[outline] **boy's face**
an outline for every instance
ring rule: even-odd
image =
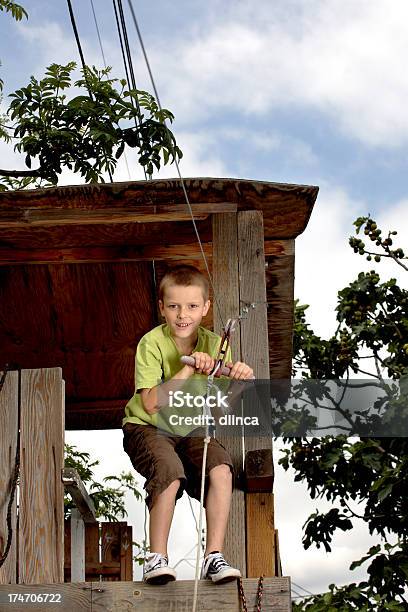
[[[165,319],[169,327],[173,337],[186,340],[190,338],[195,339],[197,334],[197,330],[203,318],[207,313],[210,306],[210,300],[204,301],[202,287],[195,285],[188,286],[172,285],[165,289],[163,301],[159,300],[159,305],[161,314]]]

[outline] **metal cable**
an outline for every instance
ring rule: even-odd
[[[128,39],[125,17],[121,0],[113,0],[113,4],[118,34],[127,82],[129,86],[137,92],[137,87],[134,73],[130,47]],[[130,101],[137,114],[138,119],[134,118],[136,131],[136,138],[137,146],[140,148],[141,143],[138,131],[143,119],[137,94],[136,92],[136,99],[130,96]],[[148,180],[148,175],[144,166],[143,169],[145,180]],[[128,173],[130,177],[129,167],[128,169]]]
[[[75,18],[71,2],[71,0],[67,0],[68,7],[71,23],[76,41],[82,65],[84,77],[87,87],[90,99],[93,100],[92,92],[90,87],[87,72],[87,68],[84,57]],[[107,171],[109,176],[110,182],[113,182],[113,177],[111,171],[109,167],[107,167]],[[107,164],[107,157],[105,152],[105,158]]]
[[[103,47],[98,23],[94,6],[93,0],[90,0],[90,2],[92,10],[94,20],[100,47],[104,65],[104,66],[106,70],[107,66]]]
[[[175,156],[174,160],[186,203],[189,211],[203,260],[213,293],[214,300],[222,326],[225,327],[221,309],[214,287],[214,285],[205,254],[199,234],[185,184],[185,182],[181,174],[180,168],[177,160]],[[136,17],[132,2],[132,0],[128,0],[129,7],[142,51],[153,89],[160,111],[162,108],[158,92],[148,58],[139,26]],[[164,121],[164,125],[168,128],[166,121]]]

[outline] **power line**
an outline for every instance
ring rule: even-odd
[[[94,6],[93,0],[90,0],[93,16],[97,33],[100,48],[103,60],[103,63],[106,70],[107,66],[103,47],[100,33],[97,19]]]
[[[198,241],[201,254],[213,293],[214,301],[216,307],[223,327],[225,327],[221,309],[214,287],[212,276],[210,272],[209,267],[199,234],[185,184],[185,182],[181,174],[180,168],[176,157],[174,157],[174,161],[181,184],[182,189],[192,222],[196,236]],[[145,61],[154,93],[160,110],[162,110],[162,108],[160,100],[148,57],[143,41],[142,35],[138,24],[133,6],[132,0],[128,0],[128,2],[134,24]],[[167,127],[166,121],[164,120],[163,124]]]

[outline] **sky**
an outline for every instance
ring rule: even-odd
[[[162,104],[176,114],[173,129],[184,156],[180,166],[183,176],[233,177],[320,186],[319,195],[306,231],[296,240],[296,297],[310,305],[308,316],[312,328],[324,338],[335,331],[336,292],[354,279],[359,271],[373,269],[373,265],[353,253],[347,243],[355,217],[370,214],[384,230],[396,228],[398,245],[407,249],[408,221],[408,201],[406,181],[408,160],[408,73],[406,69],[408,4],[403,0],[266,0],[146,1],[134,3]],[[352,533],[336,535],[332,554],[312,548],[305,552],[301,545],[302,525],[310,512],[323,503],[311,502],[303,484],[293,482],[293,474],[281,470],[276,464],[275,500],[283,569],[296,583],[313,592],[323,591],[330,582],[343,583],[361,578],[365,572],[347,572],[349,563],[366,552],[371,539],[362,526]],[[47,65],[79,59],[64,0],[22,0],[30,19],[18,24],[0,13],[0,76],[4,81],[4,110],[8,93],[28,82],[31,73],[40,79]],[[67,440],[103,459],[107,442],[111,452],[101,463],[100,476],[131,467],[121,448],[121,432],[67,432]],[[94,0],[105,56],[114,76],[124,76],[111,1]],[[90,2],[72,0],[87,64],[103,65]],[[177,510],[170,543],[172,562],[178,562],[189,551],[185,536],[186,524],[193,540],[194,524],[186,499]],[[150,89],[148,76],[127,7],[124,1],[137,84],[140,89]],[[138,540],[143,539],[143,509],[129,500],[130,514]],[[24,167],[8,146],[0,143],[1,167]],[[400,270],[386,262],[380,265],[383,280],[394,275],[404,287],[407,282]],[[132,150],[128,155],[131,180],[144,178]],[[194,570],[184,560],[177,566],[181,578],[192,578]],[[124,162],[115,173],[114,180],[130,179]],[[82,182],[65,171],[60,184]],[[175,167],[169,166],[156,176],[176,176]]]

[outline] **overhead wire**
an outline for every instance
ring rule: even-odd
[[[178,176],[179,177],[186,204],[190,214],[196,237],[197,238],[201,254],[211,286],[214,300],[222,326],[225,327],[221,309],[214,286],[212,276],[210,272],[208,262],[201,241],[196,223],[184,180],[181,173],[179,164],[175,156],[174,160]],[[156,100],[161,111],[162,108],[157,88],[146,50],[133,6],[132,0],[128,0],[129,7],[145,61]],[[166,120],[163,124],[167,127]]]
[[[103,43],[96,12],[95,9],[93,0],[90,0],[90,3],[93,15],[96,30],[100,48],[104,67],[106,71],[107,67],[106,56],[105,56]],[[129,180],[131,180],[131,176],[127,158],[126,151],[123,153]]]
[[[82,65],[84,77],[87,87],[90,99],[93,100],[93,95],[89,83],[87,71],[87,67],[85,61],[81,43],[74,13],[72,5],[71,0],[67,0],[69,15],[75,38]],[[109,176],[110,181],[113,182],[113,177],[111,171],[109,167],[107,167],[107,171]],[[107,161],[107,157],[105,153],[106,163]]]
[[[101,52],[105,69],[107,68],[107,66],[104,51],[102,42],[98,23],[94,6],[93,0],[90,0],[91,7],[95,24],[98,39]]]
[[[140,149],[140,137],[138,131],[143,119],[137,93],[137,85],[134,71],[132,58],[127,31],[126,20],[123,8],[122,0],[113,0],[113,5],[118,34],[127,83],[136,93],[135,98],[131,96],[130,101],[132,105],[136,110],[137,120],[135,116],[136,139],[137,145]],[[147,174],[145,167],[143,167],[145,181],[152,177]]]

